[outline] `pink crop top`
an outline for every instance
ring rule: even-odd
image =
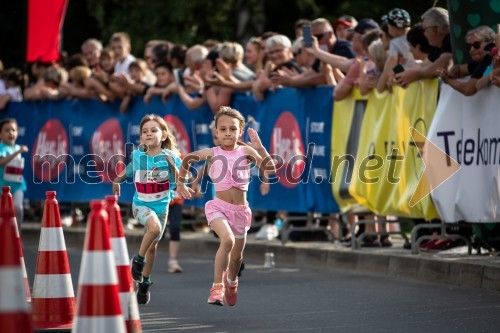
[[[208,173],[214,185],[216,192],[228,190],[233,187],[246,191],[248,190],[248,186],[250,179],[250,169],[244,147],[242,146],[232,151],[226,151],[219,147],[213,147],[213,153],[214,153]]]

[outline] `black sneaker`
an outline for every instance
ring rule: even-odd
[[[143,282],[143,275],[142,275],[145,263],[144,260],[138,259],[134,257],[131,262],[131,273],[133,280],[140,283]]]
[[[147,282],[139,283],[137,293],[137,301],[139,305],[146,305],[149,303],[150,299],[150,293],[149,289],[150,287],[153,283],[151,281]]]

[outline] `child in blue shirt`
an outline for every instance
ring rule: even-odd
[[[113,193],[120,195],[120,183],[127,177],[133,178],[136,189],[133,199],[132,209],[135,218],[147,228],[138,253],[132,260],[131,270],[133,279],[139,283],[137,298],[139,304],[147,304],[150,299],[149,287],[152,283],[150,277],[154,262],[158,243],[165,229],[168,212],[169,203],[172,199],[181,162],[173,135],[169,131],[165,120],[157,115],[145,115],[141,121],[140,126],[140,149],[132,152],[132,160],[127,167],[124,173],[115,178],[113,185]]]
[[[15,143],[18,136],[18,128],[17,121],[12,118],[8,118],[0,121],[0,186],[10,186],[13,199],[17,222],[19,230],[23,221],[23,207],[24,191],[26,191],[26,183],[23,176],[24,164],[24,158],[22,158],[20,154],[28,152],[28,146],[21,146]]]

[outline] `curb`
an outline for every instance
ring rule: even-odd
[[[492,257],[463,255],[444,258],[423,254],[417,255],[381,252],[375,253],[369,250],[336,249],[328,243],[323,242],[309,243],[289,243],[283,245],[278,241],[259,241],[248,239],[245,256],[253,260],[263,260],[266,252],[273,252],[276,262],[288,265],[296,265],[321,269],[344,270],[352,272],[374,274],[399,278],[417,280],[426,282],[450,284],[462,287],[476,288],[495,291],[500,291],[500,258]],[[209,233],[189,232],[182,234],[182,252],[188,254],[215,253],[219,244],[218,240]],[[79,243],[83,244],[85,236],[85,228],[64,228],[65,242],[70,243]],[[39,239],[40,225],[36,223],[24,223],[22,237],[29,237],[30,241],[35,241]],[[125,230],[125,234],[128,244],[140,245],[143,235],[143,229]]]

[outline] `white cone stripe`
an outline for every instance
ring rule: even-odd
[[[71,274],[36,274],[34,279],[33,292],[32,298],[69,298],[74,297],[74,292],[71,278]]]
[[[39,251],[65,251],[66,249],[63,231],[62,227],[58,227],[56,228],[42,228],[41,231],[39,247]]]
[[[79,285],[111,285],[118,284],[117,274],[112,251],[83,251],[79,280]]]
[[[129,307],[130,315],[130,320],[140,320],[140,316],[138,306],[137,300],[135,292],[131,292],[130,295],[130,303]]]
[[[123,292],[119,293],[121,309],[122,309],[123,316],[125,320],[130,320],[129,316],[130,298],[130,292]]]
[[[115,261],[116,266],[129,266],[130,264],[130,260],[128,256],[128,253],[126,241],[124,237],[120,237],[122,238],[111,238],[111,245],[113,250]]]
[[[23,273],[23,277],[26,278],[27,278],[27,273],[25,264],[24,257],[22,257],[20,258],[21,262],[21,268]]]
[[[76,316],[73,327],[72,333],[90,333],[88,332],[97,333],[126,333],[125,323],[122,315],[118,316],[96,316],[90,317]]]
[[[25,281],[22,275],[22,271],[20,267],[2,267],[0,270],[0,280],[4,284],[11,285],[3,288],[2,287],[0,299],[0,313],[13,312],[26,312],[30,310],[26,299]]]

